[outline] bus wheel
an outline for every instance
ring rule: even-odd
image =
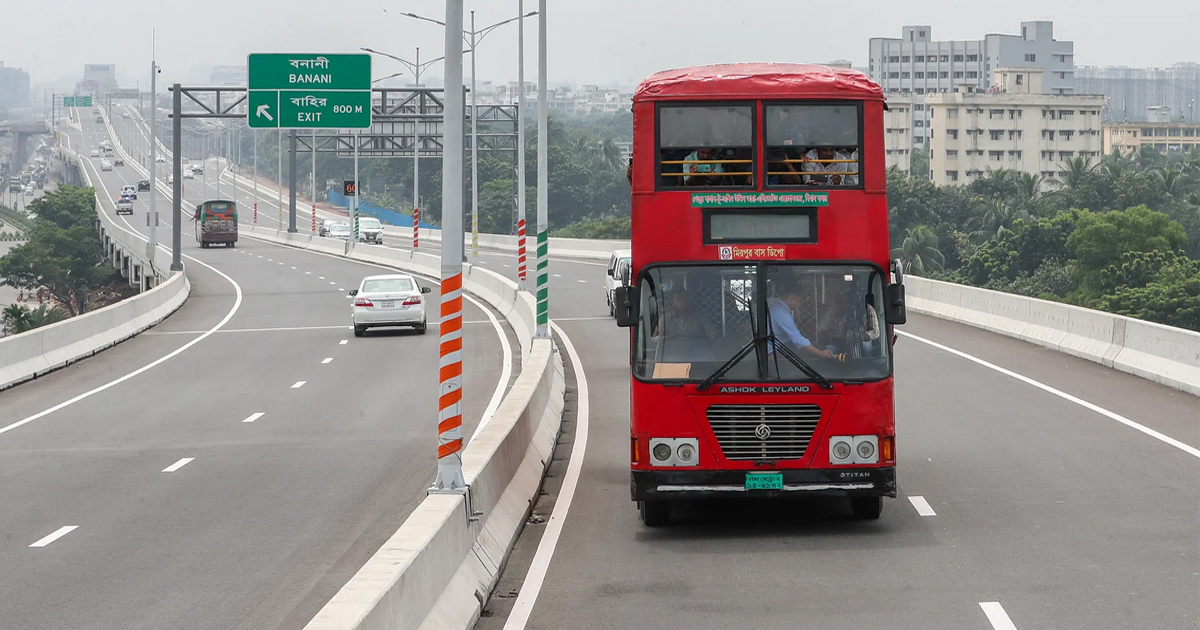
[[[863,497],[854,497],[850,498],[852,511],[855,517],[862,520],[874,520],[880,517],[883,505],[883,499],[879,496],[865,496]]]
[[[662,500],[658,500],[650,501],[648,500],[639,502],[639,510],[641,519],[647,527],[658,527],[665,526],[669,523],[671,514],[671,505],[668,501]]]

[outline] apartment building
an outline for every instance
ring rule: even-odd
[[[1167,119],[1154,122],[1128,123],[1105,123],[1103,127],[1103,151],[1107,154],[1115,150],[1124,155],[1131,155],[1147,144],[1163,154],[1173,151],[1190,151],[1200,147],[1200,122],[1171,122],[1168,114]]]
[[[1047,72],[1043,87],[1050,94],[1068,94],[1074,92],[1074,62],[1073,41],[1056,41],[1053,36],[1053,22],[1047,21],[1022,22],[1020,35],[989,34],[978,40],[933,41],[931,26],[904,26],[901,38],[871,38],[868,73],[889,94],[911,94],[913,99],[912,143],[921,149],[927,144],[929,119],[924,95],[952,93],[963,83],[985,89],[992,84],[994,69],[1000,67],[1041,67]]]
[[[895,167],[907,174],[911,171],[911,153],[913,146],[911,135],[913,113],[912,109],[913,103],[910,95],[896,94],[888,94],[887,99],[887,109],[884,114],[884,127],[885,163],[887,168]]]
[[[30,81],[29,74],[23,69],[11,67],[7,67],[0,60],[0,109],[21,108],[30,106]]]
[[[994,85],[985,91],[964,84],[955,93],[926,95],[930,116],[930,165],[933,182],[943,185],[962,185],[985,175],[988,170],[1004,169],[1042,175],[1047,187],[1059,174],[1061,165],[1070,158],[1081,157],[1098,160],[1103,150],[1101,111],[1106,98],[1102,95],[1054,94],[1044,92],[1042,84],[1045,69],[1029,67],[999,67],[993,69]]]
[[[1146,68],[1080,66],[1075,71],[1075,88],[1077,93],[1105,94],[1109,99],[1107,105],[1102,111],[1106,122],[1147,122],[1147,112],[1157,105],[1170,108],[1176,118],[1188,122],[1200,122],[1200,63],[1178,63],[1168,67]]]

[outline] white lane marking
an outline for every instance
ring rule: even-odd
[[[1200,449],[1182,442],[1136,422],[1116,413],[1030,378],[942,344],[906,332],[896,331],[902,335],[940,349],[1008,376],[1102,415],[1179,449],[1200,459]]]
[[[242,290],[239,284],[223,272],[190,256],[182,256],[214,272],[233,285],[235,292],[235,302],[227,314],[214,326],[196,338],[164,356],[134,371],[21,420],[0,428],[0,434],[13,430],[71,405],[137,376],[180,354],[213,334],[225,325],[239,309],[243,298]],[[101,178],[100,184],[105,191],[105,198],[111,197]],[[131,225],[125,220],[126,225],[132,229]],[[132,234],[136,232],[125,230]],[[84,174],[88,174],[85,167]],[[168,250],[160,245],[163,250]]]
[[[614,318],[610,316],[592,316],[590,317],[559,318],[553,318],[557,321],[588,321],[605,320],[612,321]]]
[[[276,264],[280,264],[278,265],[282,266],[285,264],[283,262],[279,262]],[[294,270],[294,267],[293,268]]]
[[[318,275],[319,279],[325,280],[326,278],[323,276],[319,276]]]
[[[322,364],[327,364],[332,362],[333,358],[331,357],[327,358],[326,358],[321,361]]]
[[[251,423],[264,416],[266,412],[256,412],[251,415],[242,421],[244,423]]]
[[[578,482],[587,446],[589,425],[589,388],[582,363],[576,350],[569,338],[557,324],[551,321],[550,326],[559,336],[569,355],[577,379],[577,416],[575,437],[571,455],[559,494],[524,581],[503,630],[524,630],[543,583],[569,511]]]
[[[923,496],[908,496],[909,500],[917,511],[920,516],[936,516],[936,513],[927,501]]]
[[[298,389],[302,387],[306,384],[307,381],[298,381],[289,388],[294,389]]]
[[[340,292],[344,291],[344,288],[340,287],[339,287],[336,289]]]
[[[351,327],[343,325],[329,325],[327,326],[285,327],[248,328],[240,329],[224,329],[217,331],[223,334],[228,333],[263,332],[284,331],[301,331],[316,330],[347,329]],[[164,331],[158,332],[150,331],[142,334],[151,335],[179,335],[198,334],[205,331],[193,330],[188,330],[184,331]]]
[[[577,282],[582,284],[586,284],[587,282],[586,280],[578,279]]]
[[[503,267],[507,268],[511,268],[512,266],[509,264],[502,264]]]
[[[258,255],[257,258],[262,259],[263,257],[264,256]]]
[[[310,275],[313,273],[310,271],[306,271],[305,273],[306,275]]]
[[[560,278],[563,276],[560,274],[550,274],[554,277],[556,278]]]
[[[330,281],[329,283],[330,285],[334,285],[337,283],[333,281]]]
[[[273,259],[269,258],[266,260],[269,262],[274,262]]]
[[[64,526],[39,540],[28,546],[31,548],[38,548],[45,547],[74,530],[78,528],[78,526],[71,525],[73,526]]]
[[[1011,620],[999,602],[980,602],[979,605],[983,610],[994,630],[1016,630],[1016,626]]]
[[[348,342],[348,340],[340,340],[339,343],[339,345],[346,345]]]
[[[183,458],[163,470],[162,472],[167,473],[173,473],[194,460],[194,458]]]
[[[289,267],[293,270],[296,270],[296,267],[294,266]]]

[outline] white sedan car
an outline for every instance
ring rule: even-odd
[[[350,296],[354,298],[352,310],[352,321],[355,337],[362,337],[369,327],[396,326],[411,326],[420,334],[424,334],[427,328],[426,311],[423,294],[431,292],[429,287],[420,287],[412,276],[405,274],[372,275],[364,278],[359,288],[350,292]]]

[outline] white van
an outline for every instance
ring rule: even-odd
[[[606,274],[605,283],[606,300],[610,311],[610,316],[615,316],[614,293],[616,288],[626,286],[631,283],[631,250],[626,249],[614,251],[611,256]]]

